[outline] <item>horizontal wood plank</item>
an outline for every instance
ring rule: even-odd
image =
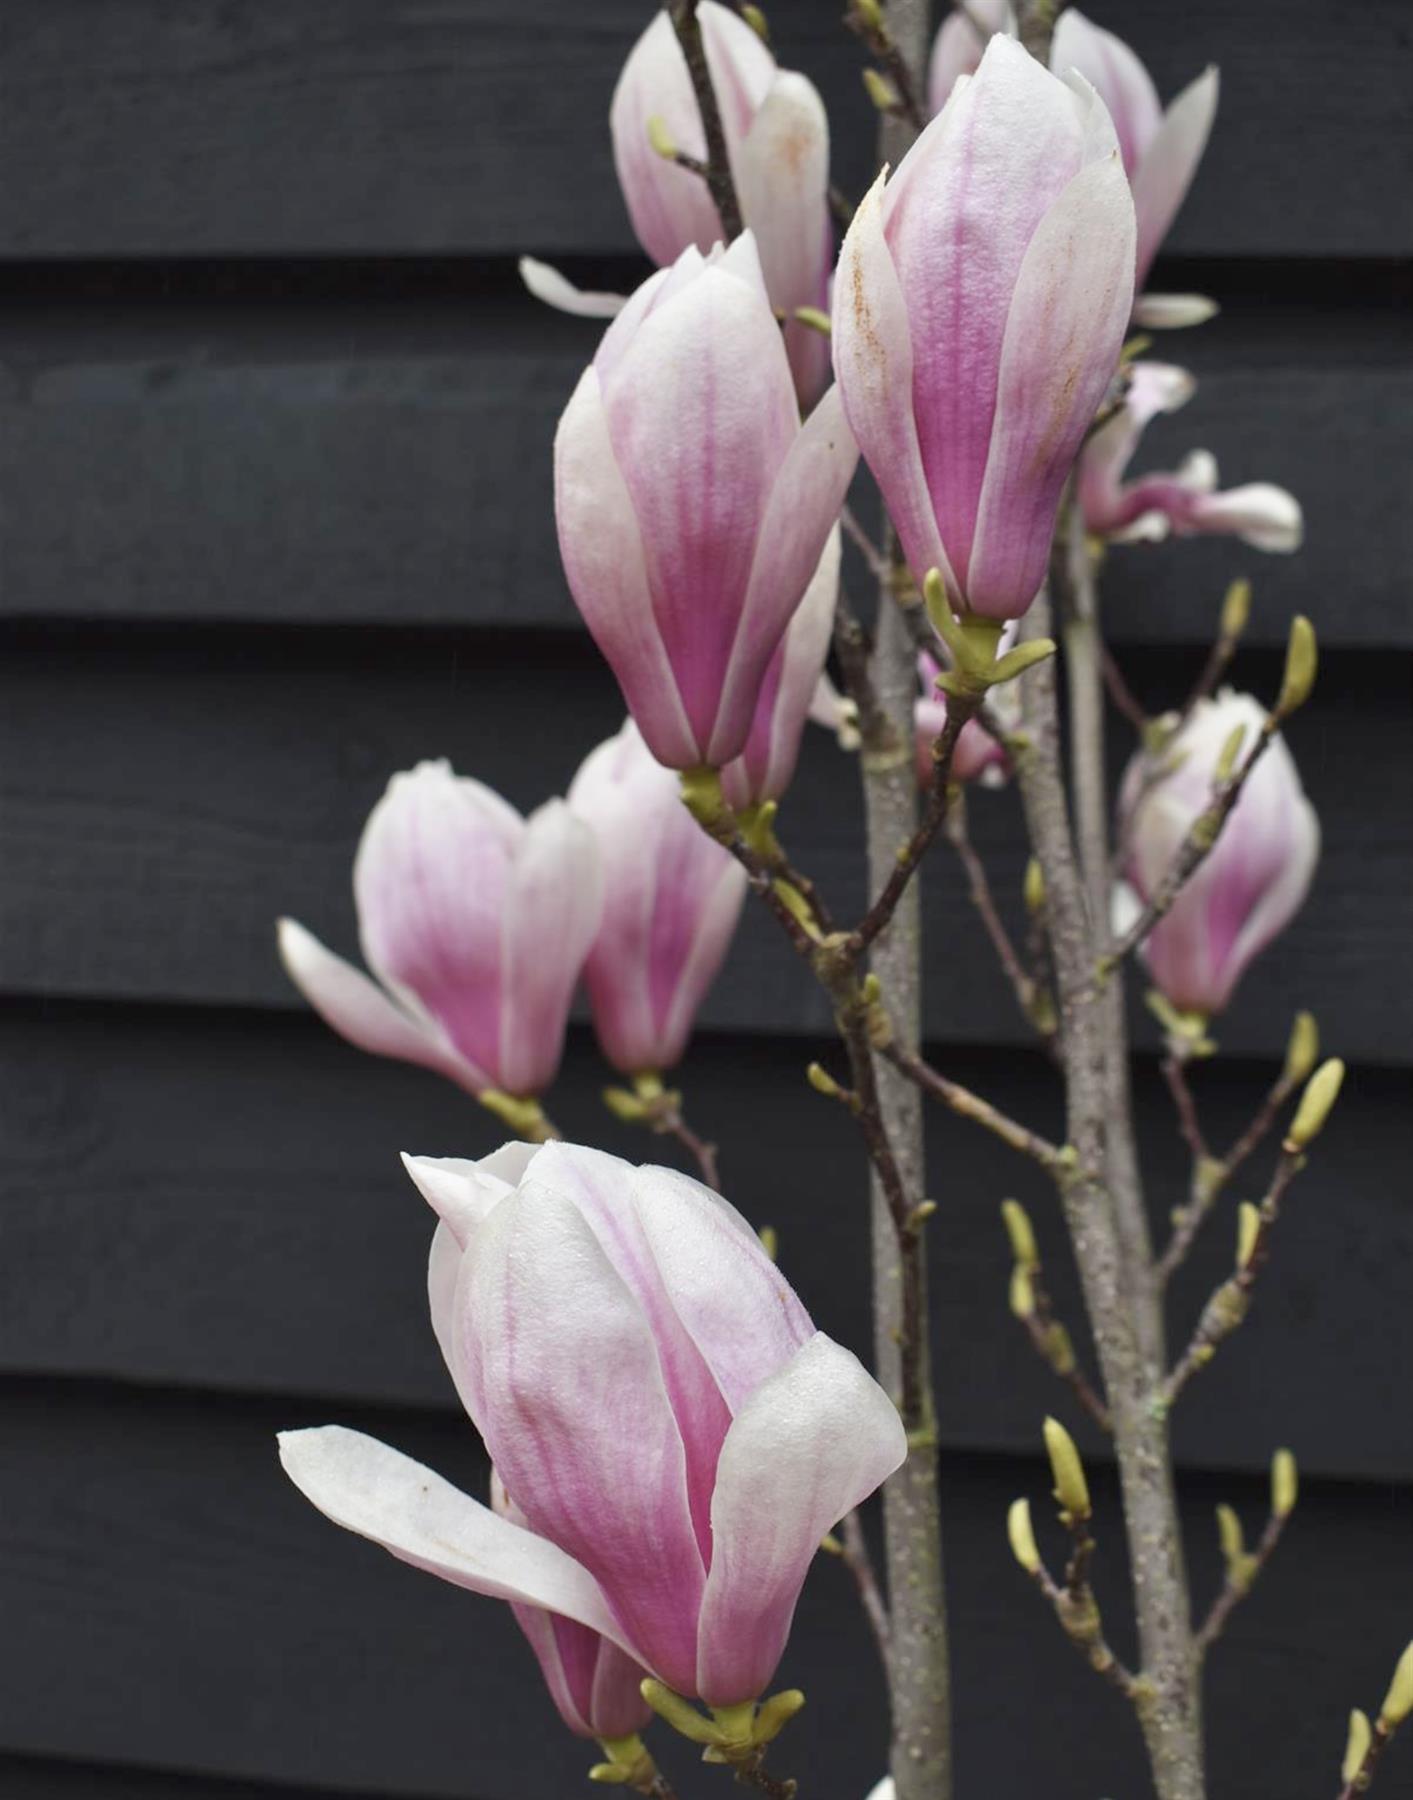
[[[646,0],[601,0],[590,8],[555,0],[306,0],[283,6],[254,0],[8,0],[0,24],[0,155],[8,175],[0,201],[0,246],[9,257],[619,249],[631,241],[611,166],[606,117],[616,72],[650,11]],[[1099,16],[1123,31],[1149,63],[1165,97],[1213,60],[1223,65],[1223,102],[1213,144],[1172,244],[1184,252],[1390,255],[1413,249],[1406,195],[1413,135],[1406,103],[1409,61],[1400,0],[1378,0],[1335,14],[1320,0],[1256,0],[1242,8],[1201,0],[1179,10],[1146,0]],[[770,16],[780,58],[815,75],[832,110],[836,175],[855,193],[870,174],[873,116],[859,85],[862,52],[839,26],[837,9],[802,0],[775,0]]]
[[[586,642],[489,635],[370,639],[279,636],[13,633],[0,652],[0,834],[7,870],[0,892],[0,993],[299,1006],[272,952],[275,916],[291,912],[345,953],[355,944],[349,876],[358,833],[392,771],[440,754],[527,806],[564,789],[587,749],[617,728],[617,689]],[[1252,970],[1218,1034],[1227,1050],[1279,1055],[1295,1006],[1314,1007],[1331,1043],[1353,1058],[1404,1063],[1410,1054],[1403,1001],[1413,957],[1402,898],[1413,885],[1406,793],[1392,773],[1406,765],[1413,726],[1402,659],[1328,656],[1316,697],[1292,727],[1290,738],[1326,833],[1318,884],[1299,918]],[[953,859],[942,847],[926,883],[930,1029],[952,1041],[1024,1042],[1026,1029],[982,942]],[[846,916],[861,909],[857,772],[830,740],[815,732],[783,815],[789,843]],[[730,964],[702,1013],[708,1025],[775,1032],[824,1031],[829,1023],[818,989],[761,909],[748,909]],[[1006,905],[1018,895],[1025,855],[1014,793],[977,795],[972,829]],[[1129,660],[1151,704],[1175,704],[1191,675],[1193,659],[1151,652]],[[1255,652],[1240,667],[1257,692],[1275,692],[1279,661]]]
[[[193,304],[31,301],[0,318],[0,485],[7,511],[0,551],[0,615],[34,617],[580,628],[562,574],[551,516],[551,441],[558,416],[595,334],[500,286],[434,298],[341,303],[272,288]],[[1295,558],[1264,556],[1228,539],[1118,549],[1105,572],[1111,628],[1120,641],[1205,642],[1227,581],[1245,571],[1257,585],[1252,641],[1281,642],[1292,610],[1309,610],[1327,644],[1413,645],[1413,510],[1403,503],[1413,397],[1413,340],[1404,310],[1386,304],[1297,304],[1246,293],[1214,325],[1161,348],[1200,375],[1199,394],[1182,413],[1151,428],[1140,466],[1171,467],[1196,444],[1217,453],[1228,484],[1271,479],[1293,490],[1307,509],[1307,547]]]
[[[283,1784],[195,1776],[138,1765],[108,1764],[76,1761],[66,1757],[17,1756],[0,1753],[0,1790],[8,1800],[351,1800],[351,1790],[296,1788]]]
[[[12,1297],[0,1315],[0,1370],[456,1409],[426,1323],[422,1284],[431,1222],[396,1161],[397,1150],[482,1155],[500,1140],[495,1123],[435,1076],[363,1057],[303,1018],[9,1006],[0,1021],[0,1255]],[[1413,1480],[1413,1416],[1398,1402],[1400,1371],[1413,1365],[1413,1319],[1405,1302],[1413,1266],[1413,1227],[1401,1188],[1386,1177],[1413,1155],[1403,1076],[1355,1069],[1330,1130],[1295,1192],[1262,1293],[1242,1333],[1178,1413],[1177,1448],[1187,1467],[1261,1469],[1277,1440],[1290,1439],[1308,1470]],[[703,1036],[682,1072],[691,1117],[720,1144],[726,1189],[751,1220],[778,1229],[784,1264],[823,1329],[868,1354],[867,1298],[853,1276],[867,1254],[862,1165],[852,1125],[805,1086],[804,1060],[830,1047]],[[932,1229],[941,1430],[947,1447],[1027,1451],[1045,1409],[1068,1406],[1005,1308],[1009,1261],[996,1207],[1003,1194],[1023,1196],[1039,1229],[1058,1306],[1077,1325],[1083,1317],[1053,1196],[1040,1173],[975,1128],[941,1114],[931,1119],[931,1162],[941,1209]],[[577,1033],[551,1105],[565,1132],[635,1160],[681,1161],[677,1149],[616,1124],[598,1103],[605,1072],[584,1033]],[[939,1048],[939,1065],[1038,1130],[1060,1131],[1057,1079],[1040,1057]],[[1138,1086],[1140,1134],[1158,1237],[1183,1190],[1185,1159],[1157,1072],[1144,1063]],[[1213,1143],[1231,1141],[1255,1112],[1269,1075],[1260,1065],[1214,1063],[1194,1077]],[[1215,1217],[1172,1297],[1172,1335],[1181,1342],[1231,1260],[1235,1196]],[[1240,1186],[1252,1192],[1271,1164],[1267,1153]]]
[[[10,1384],[0,1397],[8,1492],[0,1528],[7,1625],[0,1647],[0,1745],[12,1751],[411,1796],[517,1800],[527,1792],[575,1791],[586,1750],[559,1731],[507,1611],[399,1564],[323,1522],[278,1473],[273,1431],[326,1416],[306,1409]],[[1232,1800],[1262,1800],[1338,1763],[1350,1701],[1377,1702],[1413,1612],[1413,1570],[1406,1555],[1413,1503],[1409,1489],[1325,1488],[1307,1483],[1286,1549],[1232,1624],[1208,1678],[1213,1761]],[[1001,1521],[1016,1492],[1043,1497],[1049,1479],[1036,1462],[954,1457],[944,1472],[953,1627],[959,1647],[955,1709],[959,1781],[1009,1798],[1047,1790],[1061,1760],[1075,1793],[1140,1791],[1137,1729],[1064,1641],[1009,1558]],[[808,1585],[780,1677],[805,1688],[811,1704],[776,1758],[812,1792],[865,1793],[883,1760],[882,1690],[852,1592],[839,1566],[822,1558]],[[484,1491],[485,1471],[461,1428],[339,1408],[343,1420],[380,1434],[474,1491]],[[1187,1485],[1196,1593],[1205,1598],[1217,1581],[1210,1506],[1219,1498],[1237,1503],[1254,1529],[1263,1509],[1263,1485],[1228,1479]],[[1100,1591],[1114,1637],[1127,1650],[1119,1533],[1110,1482],[1096,1471]],[[658,1748],[672,1772],[689,1779],[691,1757],[665,1738]],[[1058,1530],[1038,1511],[1045,1550],[1059,1555]]]

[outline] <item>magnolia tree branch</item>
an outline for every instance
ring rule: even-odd
[[[1112,1156],[1108,1133],[1109,1075],[1106,1067],[1105,1016],[1093,978],[1095,936],[1071,836],[1059,761],[1058,712],[1053,665],[1046,661],[1022,676],[1026,742],[1017,748],[1017,770],[1030,836],[1044,875],[1047,920],[1057,985],[1069,1140],[1077,1155],[1077,1168],[1063,1189],[1063,1202],[1107,1394],[1121,1482],[1143,1662],[1140,1715],[1160,1800],[1202,1800],[1204,1789],[1199,1703],[1186,1582],[1166,1426],[1157,1398],[1161,1373],[1146,1350],[1135,1313],[1126,1249],[1107,1176]],[[1049,603],[1042,594],[1026,619],[1027,635],[1044,635],[1049,625]]]
[[[725,239],[729,242],[742,234],[743,219],[731,169],[722,119],[707,59],[698,15],[698,0],[678,0],[671,8],[670,17],[686,62],[703,125],[707,153],[703,175],[720,218]]]

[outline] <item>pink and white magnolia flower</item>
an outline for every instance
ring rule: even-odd
[[[996,619],[1019,617],[1029,606],[1043,579],[1061,488],[1117,364],[1132,297],[1134,210],[1112,126],[1094,91],[1079,77],[1057,80],[1006,35],[993,37],[976,75],[960,83],[884,187],[882,176],[862,202],[845,239],[835,286],[833,337],[835,369],[849,424],[880,486],[915,578],[939,568],[955,608]]]
[[[705,258],[693,247],[641,286],[608,330],[561,418],[555,442],[556,514],[561,552],[572,593],[653,756],[671,768],[721,767],[744,751],[773,656],[818,566],[858,457],[833,388],[801,426],[781,337],[764,286],[753,236],[748,231],[728,249]]]
[[[769,298],[785,319],[785,343],[801,406],[810,407],[830,380],[827,338],[794,318],[797,307],[827,309],[834,250],[828,203],[829,136],[827,115],[816,88],[802,73],[780,70],[767,46],[734,11],[715,0],[701,0],[697,15],[722,118],[728,156],[744,222],[755,233]],[[704,160],[705,136],[688,69],[671,21],[661,10],[643,32],[624,65],[611,101],[610,120],[615,166],[634,230],[646,252],[659,266],[670,266],[689,245],[706,255],[726,234],[707,186],[699,175],[660,155],[650,140],[649,120],[659,120],[679,152]],[[560,310],[610,318],[625,304],[620,295],[581,292],[548,266],[525,257],[520,271],[532,293]]]
[[[838,592],[841,557],[840,531],[836,525],[828,537],[820,563],[767,670],[747,744],[742,754],[722,770],[723,797],[737,811],[783,796],[794,776],[805,726],[819,697],[832,635]]]
[[[294,984],[331,1027],[361,1049],[434,1068],[478,1096],[491,1091],[522,1098],[542,1094],[557,1072],[574,987],[597,928],[602,904],[602,878],[592,833],[560,800],[551,800],[525,819],[493,791],[436,760],[395,776],[367,821],[355,858],[353,884],[363,954],[375,981],[330,951],[291,918],[278,922],[279,953]]]
[[[1217,68],[1208,66],[1164,111],[1147,69],[1125,41],[1094,24],[1073,7],[1065,7],[1056,23],[1050,65],[1057,74],[1075,70],[1095,88],[1113,120],[1125,169],[1131,182],[1137,218],[1136,287],[1141,290],[1157,253],[1184,200],[1205,150],[1218,103],[1219,83]],[[1135,311],[1137,322],[1159,326],[1200,322],[1216,309],[1200,296],[1142,296]]]
[[[1193,451],[1175,472],[1153,472],[1126,483],[1123,478],[1144,430],[1153,417],[1180,409],[1196,390],[1190,373],[1169,364],[1141,361],[1134,364],[1122,405],[1086,443],[1078,464],[1077,493],[1086,528],[1092,535],[1124,541],[1201,533],[1236,535],[1256,548],[1274,552],[1297,551],[1303,539],[1303,515],[1298,501],[1285,490],[1270,483],[1249,484],[1224,492],[1216,492],[1217,464],[1208,451]]]
[[[967,0],[948,9],[934,39],[928,67],[928,100],[930,114],[939,113],[950,97],[958,77],[974,75],[992,34],[1004,31],[1015,35],[1015,19],[1008,0]]]
[[[339,1427],[283,1434],[280,1455],[293,1481],[330,1519],[457,1585],[555,1613],[601,1635],[677,1692],[718,1707],[754,1700],[766,1687],[784,1650],[798,1595],[822,1535],[904,1461],[907,1443],[895,1406],[853,1355],[820,1333],[743,1218],[715,1194],[673,1170],[634,1167],[590,1149],[560,1144],[508,1147],[481,1163],[416,1158],[408,1169],[440,1216],[428,1276],[434,1324],[459,1392],[526,1524],[497,1515],[396,1451]]]
[[[1253,771],[1213,848],[1144,942],[1143,952],[1156,986],[1174,1008],[1206,1017],[1222,1012],[1246,967],[1292,920],[1306,897],[1319,856],[1320,828],[1284,739],[1276,738]],[[1234,729],[1245,728],[1241,755],[1249,754],[1268,716],[1255,698],[1226,689],[1215,698],[1203,699],[1164,753],[1172,771],[1150,786],[1151,762],[1137,755],[1127,771],[1120,798],[1124,877],[1130,891],[1120,905],[1145,904],[1173,862],[1194,822],[1210,803],[1217,762]]]
[[[944,668],[926,649],[918,653],[917,666],[922,692],[914,706],[916,767],[919,786],[930,789],[934,774],[933,744],[946,726],[947,696],[935,685]],[[1013,770],[1007,751],[974,719],[963,726],[952,752],[951,781],[966,784],[973,782],[989,789],[1004,786]],[[1007,732],[1020,728],[1020,693],[1013,680],[992,689],[988,697],[989,711]],[[1009,627],[998,644],[998,656],[1011,647],[1015,634]]]
[[[535,1655],[561,1719],[574,1735],[603,1742],[636,1736],[653,1715],[640,1693],[644,1670],[609,1639],[573,1620],[537,1607],[512,1601],[512,1612]],[[522,1529],[529,1529],[524,1515],[509,1496],[496,1470],[491,1471],[491,1504],[494,1512]]]
[[[608,1060],[625,1075],[665,1071],[682,1059],[697,1011],[726,955],[740,915],[747,884],[745,871],[728,851],[702,831],[683,804],[676,775],[653,759],[631,719],[616,736],[591,751],[569,788],[568,805],[595,833],[604,875],[605,901],[600,925],[588,957],[586,976],[598,1038]]]

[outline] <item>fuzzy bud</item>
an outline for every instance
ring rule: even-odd
[[[1022,1204],[1014,1199],[1006,1199],[1001,1204],[1002,1215],[1013,1256],[1017,1264],[1030,1273],[1038,1268],[1040,1261],[1038,1248],[1029,1216]]]
[[[1400,1659],[1379,1714],[1378,1724],[1386,1730],[1392,1730],[1402,1724],[1413,1711],[1413,1642],[1410,1642]]]
[[[1274,1454],[1271,1469],[1271,1510],[1275,1517],[1285,1520],[1293,1511],[1298,1499],[1298,1469],[1295,1457],[1289,1449],[1281,1448]]]
[[[1219,1541],[1223,1557],[1228,1565],[1239,1564],[1245,1555],[1245,1545],[1243,1529],[1238,1515],[1230,1505],[1222,1504],[1216,1508]]]
[[[1351,1712],[1346,1749],[1340,1777],[1347,1788],[1361,1771],[1372,1742],[1372,1731],[1367,1715],[1358,1708]]]
[[[1242,1271],[1249,1266],[1260,1234],[1262,1220],[1259,1208],[1251,1202],[1241,1202],[1238,1214],[1237,1268]]]
[[[1020,1566],[1029,1574],[1035,1575],[1040,1569],[1041,1561],[1033,1529],[1029,1501],[1022,1497],[1013,1502],[1008,1512],[1007,1531],[1011,1550]]]
[[[1015,1317],[1022,1320],[1030,1318],[1035,1312],[1035,1297],[1030,1273],[1024,1266],[1018,1263],[1013,1270],[1010,1284],[1009,1297],[1010,1310]]]
[[[1295,1117],[1285,1140],[1285,1147],[1290,1151],[1303,1151],[1321,1132],[1336,1101],[1344,1078],[1345,1066],[1341,1059],[1331,1058],[1321,1065],[1307,1084]]]
[[[862,71],[865,88],[871,102],[880,113],[894,112],[901,104],[900,94],[892,82],[878,70],[868,67]]]
[[[1087,1481],[1078,1449],[1066,1428],[1054,1417],[1047,1417],[1043,1425],[1044,1438],[1055,1484],[1054,1494],[1071,1523],[1089,1519],[1092,1510]]]
[[[1037,858],[1031,857],[1028,862],[1025,871],[1023,889],[1024,902],[1029,913],[1033,916],[1039,915],[1044,909],[1046,898],[1045,882],[1041,866]]]
[[[1297,615],[1291,622],[1283,682],[1275,712],[1280,719],[1286,719],[1303,705],[1312,691],[1318,664],[1317,642],[1313,626],[1305,615]]]
[[[1250,581],[1243,578],[1232,582],[1227,591],[1220,616],[1220,637],[1227,642],[1234,642],[1243,634],[1249,619],[1252,592]]]
[[[1289,1038],[1283,1074],[1283,1079],[1292,1085],[1305,1081],[1316,1066],[1319,1052],[1319,1031],[1315,1016],[1310,1011],[1302,1011],[1296,1014]]]

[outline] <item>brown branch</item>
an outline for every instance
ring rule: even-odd
[[[1338,1800],[1357,1800],[1369,1790],[1383,1755],[1394,1737],[1396,1729],[1379,1716],[1372,1724],[1370,1743],[1359,1767],[1341,1789]]]
[[[1259,1208],[1259,1225],[1254,1243],[1243,1265],[1214,1291],[1202,1314],[1188,1346],[1163,1385],[1163,1403],[1170,1408],[1194,1376],[1211,1362],[1220,1344],[1238,1328],[1246,1316],[1254,1287],[1269,1256],[1270,1238],[1280,1215],[1280,1206],[1289,1185],[1304,1165],[1304,1156],[1297,1150],[1284,1150],[1270,1187]]]
[[[1132,727],[1141,739],[1148,729],[1149,719],[1142,705],[1133,693],[1119,664],[1106,644],[1100,650],[1102,674],[1109,696],[1116,708]]]
[[[728,243],[741,235],[743,227],[742,214],[731,170],[722,118],[707,59],[698,16],[698,0],[678,0],[671,8],[670,17],[685,59],[703,126],[707,154],[703,176],[719,215],[724,236]]]
[[[1054,1610],[1058,1623],[1087,1663],[1136,1705],[1143,1691],[1137,1677],[1118,1659],[1103,1636],[1101,1615],[1088,1580],[1088,1570],[1095,1546],[1086,1521],[1071,1526],[1074,1542],[1063,1585],[1055,1581],[1042,1561],[1030,1572],[1033,1582]]]
[[[1038,1355],[1057,1377],[1069,1387],[1081,1408],[1106,1436],[1112,1433],[1112,1421],[1107,1406],[1079,1366],[1069,1332],[1057,1318],[1044,1276],[1043,1265],[1037,1260],[1023,1269],[1029,1306],[1018,1315]]]
[[[890,1657],[890,1622],[858,1511],[854,1508],[841,1521],[840,1555],[842,1562],[854,1581],[886,1675]]]
[[[961,862],[968,881],[969,896],[1012,988],[1022,1013],[1049,1046],[1054,1044],[1055,1028],[1053,1013],[1042,1010],[1044,997],[1036,982],[1023,966],[996,905],[983,862],[969,838],[965,794],[957,797],[946,818],[946,834]]]
[[[1286,1527],[1290,1513],[1278,1514],[1273,1509],[1255,1549],[1237,1565],[1229,1563],[1226,1580],[1195,1637],[1196,1654],[1201,1659],[1221,1634],[1235,1609],[1247,1595],[1273,1554]]]
[[[656,1129],[675,1138],[696,1161],[704,1184],[716,1192],[720,1192],[720,1181],[717,1145],[701,1138],[689,1126],[679,1110],[674,1108]]]
[[[940,1101],[955,1113],[983,1127],[1015,1150],[1037,1162],[1055,1179],[1064,1180],[1072,1173],[1075,1163],[1073,1152],[1055,1145],[1002,1112],[989,1102],[937,1071],[919,1055],[890,1037],[878,1045],[884,1057],[900,1070],[925,1093]]]
[[[899,99],[898,111],[914,133],[920,133],[928,123],[928,116],[919,99],[917,88],[907,58],[903,55],[888,29],[887,24],[877,14],[871,19],[859,9],[851,7],[844,22],[866,45],[879,62],[895,89]]]
[[[1186,1078],[1185,1059],[1171,1050],[1162,1060],[1161,1067],[1178,1115],[1179,1130],[1191,1153],[1195,1169],[1210,1158],[1196,1109],[1195,1101]]]

